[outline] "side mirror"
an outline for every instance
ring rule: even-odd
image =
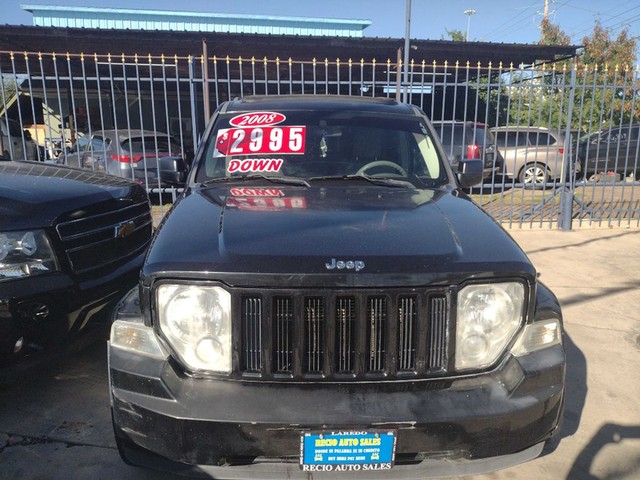
[[[484,174],[484,167],[482,159],[461,159],[458,165],[457,175],[460,186],[464,188],[473,186],[482,183]]]

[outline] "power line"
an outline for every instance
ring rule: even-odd
[[[615,29],[621,26],[632,22],[638,18],[637,16],[626,19],[612,26],[607,26],[608,23],[617,18],[627,15],[634,10],[640,9],[640,5],[637,5],[618,14],[610,16],[600,22],[602,26],[606,28]],[[591,26],[582,29],[582,25],[588,25],[585,23],[574,28],[574,32],[570,34],[570,37],[577,37],[591,32],[596,21],[592,19]],[[562,6],[566,6],[575,9],[593,12],[595,14],[599,14],[599,12],[594,12],[591,10],[585,9],[581,7],[577,7],[574,5],[569,5],[569,0]],[[627,4],[636,2],[636,0],[628,0],[611,9],[615,10],[622,7]]]
[[[519,8],[523,11],[516,14],[512,17],[507,20],[485,35],[485,39],[491,38],[499,33],[502,37],[503,36],[512,30],[501,30],[508,25],[512,28],[516,27],[522,23],[527,20],[527,18],[519,19],[519,17],[528,15],[527,10],[533,8],[537,7],[538,3],[537,2],[528,6]],[[514,22],[517,22],[513,25],[510,25]]]

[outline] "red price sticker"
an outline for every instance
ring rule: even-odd
[[[305,149],[306,126],[285,126],[283,127],[265,127],[221,129],[218,133],[216,144],[217,150],[224,155],[284,154],[303,154]]]

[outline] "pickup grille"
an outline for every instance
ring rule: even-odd
[[[141,202],[136,204],[129,204],[119,209],[97,214],[58,224],[56,230],[61,241],[71,268],[74,273],[80,274],[104,267],[111,267],[141,252],[148,246],[152,229],[152,220],[148,203]]]
[[[243,376],[265,379],[340,380],[398,379],[435,377],[446,373],[448,365],[450,296],[446,289],[432,290],[389,291],[351,290],[318,294],[304,290],[255,294],[251,292],[240,293],[238,298],[240,317],[240,369]]]

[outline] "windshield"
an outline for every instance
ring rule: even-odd
[[[218,119],[206,147],[205,156],[199,163],[196,181],[202,183],[227,179],[262,176],[277,180],[281,178],[315,181],[362,178],[382,180],[387,179],[408,182],[413,185],[432,186],[444,184],[449,180],[434,142],[425,125],[418,117],[379,115],[338,111],[288,111],[284,112],[258,112],[222,115]]]

